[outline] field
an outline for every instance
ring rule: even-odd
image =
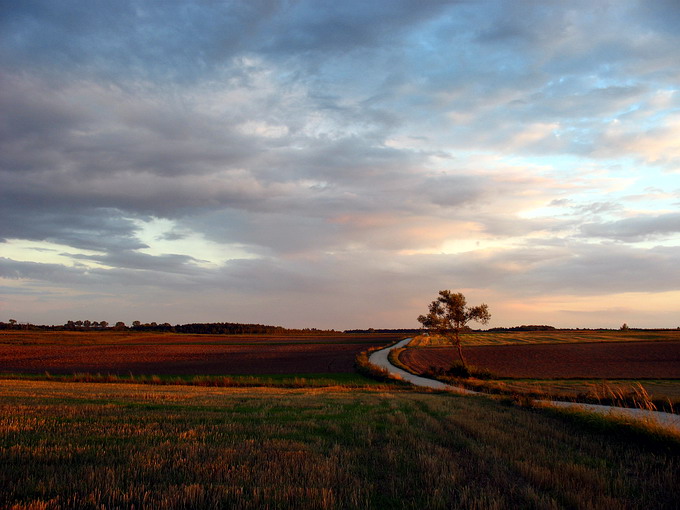
[[[468,380],[463,383],[473,389],[496,392],[628,406],[654,405],[660,409],[677,411],[680,407],[680,332],[675,330],[661,331],[566,331],[487,333],[472,333],[461,336],[466,360],[471,365],[490,372],[493,380]],[[411,341],[411,346],[398,353],[399,362],[413,372],[420,374],[447,369],[458,357],[455,349],[438,338],[423,336]]]
[[[629,378],[680,379],[680,340],[659,342],[623,342],[555,344],[471,346],[464,349],[466,360],[472,365],[487,369],[500,377],[521,378],[591,378],[614,379]],[[446,368],[458,357],[454,347],[432,347],[428,348],[406,348],[400,355],[400,361],[417,371],[425,371],[431,366]]]
[[[0,333],[0,442],[0,509],[117,508],[195,508],[276,509],[393,508],[546,508],[677,508],[677,481],[680,476],[680,436],[648,425],[618,423],[588,415],[521,407],[509,401],[417,390],[400,384],[371,381],[352,371],[356,353],[397,340],[399,335],[325,335],[293,337],[164,334],[123,332],[11,332]],[[621,354],[623,344],[604,343],[551,345],[538,342],[535,348],[606,346]],[[440,346],[404,350],[444,354],[451,349]],[[466,347],[467,354],[478,349],[528,348],[529,346]],[[668,348],[679,342],[647,342],[646,347]],[[625,348],[635,349],[640,340],[632,338]],[[669,351],[658,351],[657,359],[669,359]],[[532,385],[536,380],[514,379],[515,383]]]
[[[271,336],[193,335],[121,332],[37,332],[9,331],[0,333],[0,373],[33,373],[68,374],[79,373],[179,375],[350,373],[354,371],[354,361],[357,354],[373,346],[386,344],[398,339],[399,335],[380,334],[366,335],[345,334],[289,337],[285,336]]]
[[[515,331],[493,332],[473,332],[461,334],[461,345],[466,346],[536,344],[546,343],[550,344],[557,343],[590,343],[613,342],[646,341],[668,341],[673,340],[680,341],[680,330],[628,330],[624,331],[602,330],[550,330],[546,331]],[[410,344],[414,347],[424,347],[445,345],[445,341],[438,337],[421,335],[416,337]]]
[[[680,443],[637,435],[633,429],[614,432],[602,421],[586,427],[579,419],[509,405],[483,398],[385,388],[373,389],[232,389],[185,386],[149,386],[8,380],[0,382],[0,508],[219,508],[429,508],[646,508],[677,508],[677,481],[680,476]]]

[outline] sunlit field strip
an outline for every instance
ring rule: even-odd
[[[461,338],[461,344],[469,346],[517,344],[558,343],[599,342],[644,341],[657,341],[680,340],[680,330],[644,331],[634,331],[564,330],[557,330],[553,331],[520,331],[498,332],[478,332],[462,333]],[[450,341],[435,335],[417,335],[410,344],[413,347],[432,347],[450,345]]]
[[[402,336],[395,334],[349,334],[339,333],[333,334],[300,336],[290,335],[265,335],[193,334],[144,332],[106,330],[108,331],[42,331],[0,330],[0,343],[26,345],[37,344],[84,345],[114,344],[119,345],[180,345],[184,344],[199,345],[279,345],[302,344],[309,345],[332,344],[364,344],[387,343]]]
[[[73,332],[69,331],[17,331],[5,330],[0,332],[0,343],[13,344],[63,344],[86,345],[102,344],[143,345],[147,344],[160,345],[179,344],[242,345],[265,344],[272,345],[346,343],[355,344],[388,342],[404,335],[390,334],[345,334],[299,337],[256,335],[206,335],[119,331],[108,331],[104,332],[92,331]],[[485,345],[588,342],[635,341],[659,341],[680,339],[680,330],[631,330],[625,331],[573,330],[547,331],[472,332],[462,334],[462,345]],[[417,335],[412,342],[412,346],[430,346],[445,345],[446,341],[436,336]]]
[[[674,508],[677,503],[680,445],[669,439],[647,440],[582,426],[578,422],[536,410],[513,407],[489,399],[407,391],[343,391],[324,389],[237,389],[19,381],[1,381],[0,386],[0,508],[118,507],[189,508],[481,508]]]

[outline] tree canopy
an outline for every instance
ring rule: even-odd
[[[455,293],[449,290],[440,290],[438,298],[430,303],[428,315],[419,315],[417,320],[426,328],[433,333],[448,337],[457,348],[461,362],[466,365],[463,355],[460,340],[460,333],[470,320],[485,324],[489,322],[491,316],[486,304],[471,307],[467,306],[466,298],[461,292]]]

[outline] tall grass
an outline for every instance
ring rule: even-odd
[[[323,509],[344,508],[445,509],[468,508],[677,508],[677,481],[680,477],[680,446],[674,442],[658,443],[626,440],[559,415],[509,406],[487,399],[408,391],[307,389],[258,389],[14,381],[5,381],[0,390],[0,508],[280,508]]]
[[[397,377],[392,375],[391,375],[389,371],[373,364],[369,360],[371,354],[376,351],[386,348],[388,346],[375,346],[359,353],[355,359],[355,369],[359,374],[377,381],[409,385]],[[388,354],[391,356],[392,352]]]
[[[677,380],[640,381],[620,380],[616,381],[596,380],[516,380],[510,379],[488,380],[484,373],[482,378],[453,376],[441,371],[433,370],[423,375],[432,377],[447,383],[464,387],[471,390],[498,395],[506,395],[518,398],[533,399],[558,400],[641,409],[674,413],[680,410],[680,397],[678,393],[680,386]],[[646,387],[654,387],[653,394]]]

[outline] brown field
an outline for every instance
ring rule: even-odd
[[[663,379],[680,378],[680,341],[669,341],[548,344],[520,345],[493,345],[465,347],[464,354],[469,364],[490,370],[495,376],[515,378],[569,378],[638,379],[642,378]],[[417,372],[423,372],[432,367],[448,368],[457,357],[453,347],[426,347],[422,348],[407,348],[399,356],[400,361]]]
[[[90,345],[116,344],[121,345],[158,344],[187,344],[234,345],[306,343],[310,344],[323,343],[335,344],[340,343],[361,343],[376,344],[387,343],[403,337],[403,335],[391,334],[353,334],[335,333],[299,335],[231,335],[209,334],[188,334],[153,332],[115,331],[111,330],[105,331],[90,330],[78,331],[37,331],[3,330],[0,333],[0,344],[8,344],[25,345],[29,344]]]
[[[382,345],[398,339],[400,335],[356,335],[344,334],[300,337],[270,336],[193,335],[117,332],[7,332],[0,335],[0,373],[33,373],[70,374],[82,372],[116,374],[192,375],[332,373],[352,373],[356,355],[372,346]]]

